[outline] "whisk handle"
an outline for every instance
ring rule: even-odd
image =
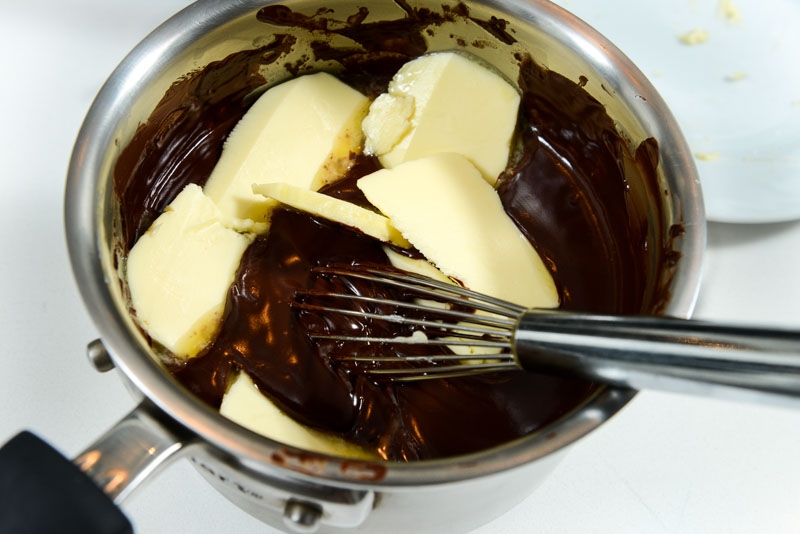
[[[729,397],[745,397],[771,395],[800,399],[800,331],[739,326],[663,317],[636,317],[530,311],[520,317],[514,337],[514,349],[519,365],[528,370],[559,372],[609,384],[637,389],[651,389]]]

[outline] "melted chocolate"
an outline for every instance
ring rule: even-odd
[[[164,209],[186,185],[192,183],[203,185],[218,161],[224,140],[252,103],[252,93],[268,82],[259,72],[259,67],[275,62],[291,49],[296,39],[286,35],[275,35],[272,42],[260,48],[236,53],[223,60],[209,64],[202,75],[191,75],[173,84],[159,103],[147,122],[141,125],[119,157],[114,170],[114,187],[121,204],[120,223],[124,248],[128,250]]]
[[[350,229],[287,209],[275,211],[268,235],[257,238],[245,253],[228,297],[223,323],[217,339],[202,354],[186,363],[170,363],[168,367],[181,383],[210,405],[218,407],[233,373],[245,370],[264,393],[299,421],[355,441],[391,460],[414,460],[474,452],[525,435],[569,412],[587,399],[597,385],[579,380],[520,372],[398,385],[376,382],[335,362],[347,347],[334,343],[313,344],[304,332],[311,330],[401,335],[405,333],[362,318],[334,318],[294,311],[289,304],[299,289],[332,287],[357,293],[404,298],[387,290],[311,276],[311,266],[333,261],[389,263],[378,243]],[[680,230],[661,228],[660,190],[655,177],[659,154],[654,140],[646,140],[632,153],[601,105],[582,89],[586,78],[574,82],[539,66],[531,57],[519,55],[519,86],[523,95],[511,164],[497,187],[506,210],[541,254],[556,281],[563,308],[615,313],[658,312],[668,299],[664,283],[677,258],[670,247]],[[123,152],[115,168],[115,185],[121,208],[123,254],[186,183],[204,183],[217,160],[225,137],[249,106],[253,92],[269,82],[258,73],[259,66],[277,61],[292,47],[294,38],[278,35],[264,48],[240,52],[177,81]],[[364,8],[344,20],[332,20],[327,9],[305,16],[278,5],[259,10],[258,20],[276,26],[291,26],[346,36],[358,45],[336,49],[324,38],[311,43],[317,58],[339,63],[338,77],[372,97],[383,91],[399,66],[425,52],[423,36],[435,26],[458,17],[477,23],[502,42],[514,42],[505,20],[476,21],[461,4],[438,13],[411,8],[399,1],[407,16],[396,21],[367,23]],[[375,159],[356,155],[348,175],[322,192],[367,206],[367,202],[354,185],[356,179],[380,167]],[[361,349],[378,354],[387,347],[375,346]]]
[[[631,191],[633,177],[646,184],[655,184],[658,152],[655,140],[647,139],[632,155],[602,105],[572,81],[557,73],[540,68],[529,58],[521,58],[519,82],[523,95],[516,138],[519,144],[517,156],[499,182],[498,191],[506,210],[517,223],[549,266],[558,287],[563,308],[594,312],[635,313],[648,312],[653,303],[642,298],[653,291],[647,286],[657,279],[662,257],[652,257],[646,248],[653,237],[651,225],[664,218],[659,214],[655,221],[646,217],[651,208],[643,205]]]

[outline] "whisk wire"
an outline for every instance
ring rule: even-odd
[[[387,314],[356,310],[332,306],[327,306],[304,303],[295,303],[296,308],[305,310],[359,317],[390,322],[400,325],[424,327],[441,330],[446,326],[450,334],[458,334],[463,338],[469,334],[480,336],[501,336],[503,332],[495,328],[469,324],[465,322],[449,325],[443,325],[442,321],[436,320],[415,318],[394,314]],[[345,341],[353,341],[370,342],[392,340],[396,342],[402,342],[402,338],[375,338],[363,336],[354,339],[350,336],[319,334],[310,334],[311,339],[327,339]],[[419,339],[415,342],[419,345]]]
[[[493,363],[468,365],[460,363],[453,365],[444,365],[421,368],[410,367],[402,368],[377,368],[367,370],[368,374],[386,378],[393,382],[402,382],[421,381],[433,379],[454,378],[484,375],[488,373],[518,371],[519,367],[513,362],[497,364]]]
[[[512,303],[470,290],[458,285],[447,283],[414,273],[404,273],[362,266],[350,266],[346,267],[328,266],[320,266],[312,269],[313,272],[326,275],[335,275],[360,279],[395,287],[413,292],[422,296],[428,296],[439,301],[462,306],[466,304],[475,309],[515,319],[527,309]]]
[[[463,335],[457,338],[451,337],[422,339],[411,337],[391,337],[355,336],[332,334],[310,334],[311,339],[318,340],[325,340],[347,342],[376,343],[400,345],[413,345],[417,346],[421,345],[436,346],[467,346],[477,348],[496,348],[503,349],[508,347],[510,343],[510,339],[503,340],[495,339],[483,339],[478,337],[474,337],[467,339]]]
[[[493,326],[506,329],[513,327],[516,322],[516,315],[513,320],[506,316],[486,315],[454,309],[437,307],[418,301],[412,302],[358,295],[321,291],[309,290],[296,293],[297,302],[295,307],[318,311],[340,311],[340,310],[324,306],[304,303],[304,299],[317,297],[327,300],[334,300],[341,299],[348,302],[356,302],[417,311],[435,315],[440,318],[456,319],[460,321],[487,326]],[[397,314],[381,315],[388,321],[399,321]]]
[[[513,332],[519,317],[525,308],[459,286],[411,273],[390,271],[383,267],[326,265],[314,268],[312,274],[328,278],[356,279],[400,290],[409,301],[351,293],[313,289],[297,292],[293,306],[298,309],[334,316],[340,315],[385,322],[415,328],[424,335],[394,337],[310,332],[309,337],[317,342],[330,341],[350,343],[447,347],[455,352],[447,354],[403,355],[365,355],[353,354],[335,357],[337,361],[358,364],[359,372],[386,380],[402,382],[474,375],[519,369],[511,350]]]
[[[415,355],[409,355],[403,356],[401,361],[408,362],[462,362],[466,360],[478,361],[487,364],[492,361],[494,361],[493,365],[500,363],[509,361],[513,362],[513,355],[506,353],[487,353],[485,354],[472,354],[468,356],[453,354]],[[341,358],[341,361],[386,363],[384,362],[397,363],[400,359],[396,356],[365,356],[354,355]]]

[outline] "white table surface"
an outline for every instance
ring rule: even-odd
[[[32,430],[72,457],[134,406],[116,374],[98,374],[84,358],[86,344],[97,336],[74,285],[63,239],[62,200],[65,172],[76,132],[98,88],[127,51],[158,23],[185,4],[179,0],[143,0],[136,2],[89,0],[22,2],[1,1],[0,11],[0,277],[0,444],[24,428]],[[609,423],[576,445],[550,478],[533,494],[511,512],[478,530],[480,534],[527,532],[703,533],[800,532],[800,411],[644,391]],[[755,226],[711,224],[703,287],[697,309],[697,317],[800,327],[800,222]],[[139,534],[170,532],[215,533],[273,532],[219,496],[185,460],[169,466],[122,505]]]

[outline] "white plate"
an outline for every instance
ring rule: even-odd
[[[800,0],[687,0],[664,2],[644,2],[636,0],[559,0],[558,4],[582,18],[615,44],[641,69],[661,94],[676,117],[695,155],[704,193],[708,218],[715,221],[749,223],[800,220],[800,30]],[[703,30],[707,36],[707,41],[690,46],[679,38],[693,30]],[[741,17],[726,16],[724,7],[732,7]]]

